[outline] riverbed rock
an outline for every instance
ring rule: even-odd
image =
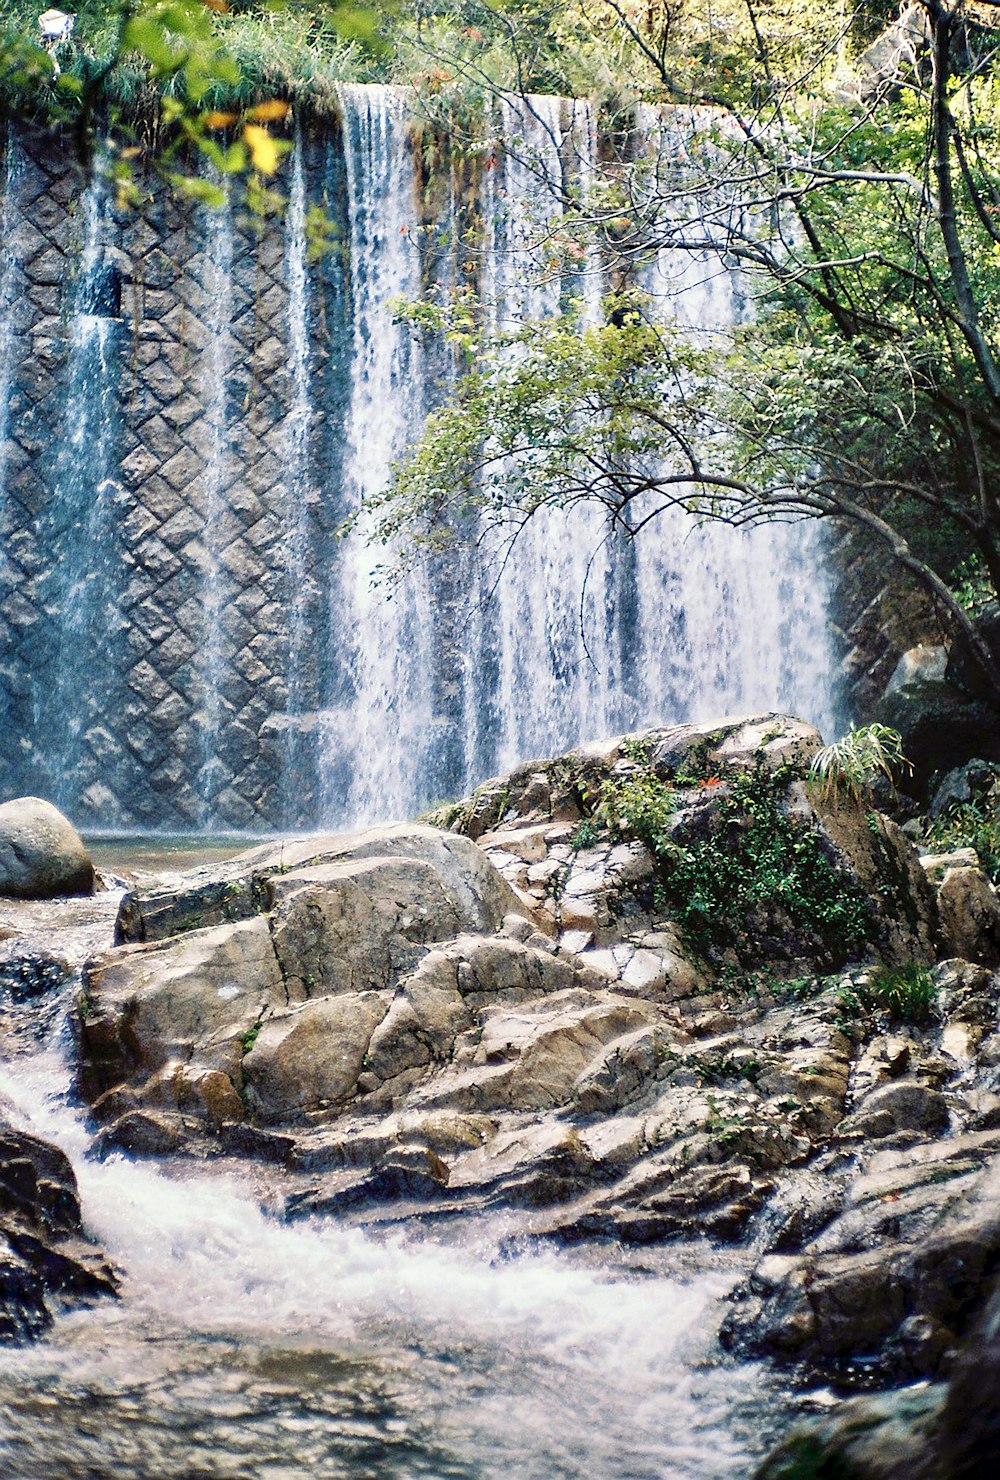
[[[945,680],[919,679],[884,694],[875,707],[874,719],[898,731],[902,738],[902,750],[912,768],[906,787],[920,800],[928,799],[934,777],[963,766],[974,758],[1000,763],[1000,725],[996,708],[985,699],[972,696]]]
[[[936,1377],[983,1302],[1000,1256],[1000,990],[990,963],[936,958],[956,949],[954,932],[942,933],[935,890],[974,859],[923,861],[894,823],[846,797],[824,798],[802,773],[819,740],[814,731],[769,717],[602,742],[556,761],[535,763],[460,805],[450,820],[479,838],[421,825],[267,846],[228,863],[134,888],[118,919],[123,943],[87,965],[80,1015],[81,1086],[101,1127],[99,1147],[146,1155],[249,1156],[278,1168],[290,1218],[328,1212],[347,1222],[427,1221],[503,1209],[517,1237],[645,1243],[706,1237],[755,1249],[753,1273],[735,1296],[724,1336],[732,1348],[843,1382],[856,1364],[887,1378]],[[607,777],[652,776],[657,754],[672,801],[663,812],[672,847],[728,846],[742,822],[721,808],[735,777],[765,778],[791,827],[810,831],[839,878],[871,909],[866,959],[844,965],[801,923],[793,929],[764,899],[727,953],[696,955],[661,891],[654,847],[596,817],[592,798]],[[933,987],[916,1024],[872,990],[872,960],[894,969],[933,966]]]
[[[921,643],[905,651],[900,657],[885,688],[885,693],[892,694],[912,683],[944,681],[949,655],[949,648],[940,644]]]
[[[398,909],[400,930],[417,939],[440,939],[461,928],[496,929],[506,913],[523,914],[525,910],[482,855],[464,839],[418,823],[381,825],[355,833],[327,836],[319,835],[262,845],[232,859],[165,877],[132,890],[123,898],[115,931],[122,944],[160,939],[196,929],[250,918],[273,909],[278,901],[316,884],[321,893],[345,893],[336,884],[367,865],[381,868],[385,883],[375,880],[374,896],[383,897],[402,887],[404,893]],[[437,884],[431,899],[419,897],[432,875]],[[401,871],[393,878],[386,871],[394,860]],[[327,871],[317,880],[316,870]]]
[[[1000,898],[994,884],[977,865],[962,864],[945,869],[936,891],[940,921],[950,955],[970,961],[990,965],[1000,964]]]
[[[798,1222],[793,1178],[769,1210],[759,1236],[766,1251],[726,1321],[723,1334],[728,1345],[800,1364],[814,1374],[847,1376],[859,1367],[888,1379],[936,1378],[988,1298],[1000,1256],[1000,1106],[994,1033],[1000,996],[996,973],[967,963],[949,962],[937,968],[940,1020],[926,1028],[874,1037],[853,1063],[843,1116],[828,1145],[809,1165],[807,1193],[814,1211]]]
[[[359,1043],[354,1079],[371,1034],[387,1010],[389,993],[435,942],[466,929],[491,931],[519,916],[522,906],[483,854],[467,840],[417,826],[372,829],[360,834],[271,846],[126,895],[119,916],[118,936],[144,938],[91,962],[85,976],[82,1023],[85,1052],[80,1080],[82,1092],[106,1112],[122,1112],[126,1093],[163,1108],[174,1086],[196,1113],[198,1095],[187,1094],[190,1072],[223,1074],[232,1088],[215,1102],[234,1105],[243,1091],[262,1121],[337,1103],[355,1084],[330,1062],[308,1070],[305,1060],[339,1052],[338,1042]],[[228,908],[237,918],[214,924]],[[330,1002],[343,995],[342,1009]]]
[[[927,815],[934,821],[955,808],[985,796],[1000,781],[1000,768],[995,764],[975,757],[964,765],[947,772],[937,784],[931,796]]]
[[[0,894],[20,898],[37,899],[92,893],[94,886],[94,868],[81,839],[71,823],[50,802],[34,797],[24,797],[0,804]]]
[[[118,1291],[117,1275],[100,1252],[83,1235],[76,1182],[70,1163],[61,1150],[17,1128],[4,1106],[0,1103],[0,1342],[20,1341],[44,1334],[60,1311]]]

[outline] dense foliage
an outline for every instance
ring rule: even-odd
[[[874,927],[865,891],[836,867],[817,828],[787,813],[788,784],[798,775],[794,768],[767,769],[763,764],[725,780],[707,774],[698,781],[687,775],[664,781],[651,766],[637,763],[631,772],[603,782],[590,825],[643,841],[656,860],[659,904],[683,930],[691,946],[713,959],[730,950],[738,955],[749,939],[809,939],[834,965],[862,954]],[[684,825],[683,810],[697,804],[700,792],[711,800],[711,825],[704,833]]]

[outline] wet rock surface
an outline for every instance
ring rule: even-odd
[[[58,1313],[118,1292],[118,1275],[83,1226],[77,1181],[65,1152],[25,1128],[25,1114],[0,1090],[0,1342],[19,1342],[43,1335]],[[110,892],[55,901],[0,900],[0,1075],[12,1086],[17,1083],[19,1064],[34,1057],[57,1037],[69,1002],[75,995],[78,966],[98,942],[109,938],[118,899]]]
[[[0,1341],[22,1340],[40,1335],[51,1325],[55,1313],[74,1304],[117,1292],[117,1276],[97,1249],[84,1237],[75,1177],[65,1153],[43,1141],[16,1128],[6,1106],[0,1100]]]
[[[626,1247],[700,1238],[742,1246],[752,1272],[735,1291],[723,1334],[731,1351],[787,1364],[796,1376],[845,1384],[942,1379],[981,1312],[1000,1262],[1000,998],[989,891],[974,855],[920,859],[905,835],[861,802],[823,797],[805,773],[818,739],[808,727],[767,716],[610,742],[522,770],[451,809],[450,830],[417,824],[271,845],[189,873],[146,878],[123,898],[115,947],[88,953],[78,1005],[79,1086],[98,1126],[97,1154],[252,1161],[294,1219],[317,1213],[371,1226],[503,1210],[515,1239],[598,1240]],[[871,900],[866,936],[852,958],[780,900],[749,912],[738,935],[694,940],[666,869],[700,845],[738,846],[740,777],[761,778],[794,846],[802,839],[852,898]],[[619,827],[593,803],[607,785],[661,774],[671,798],[661,817],[668,847]],[[0,989],[44,1012],[48,980],[68,953],[56,938],[47,954],[36,942],[4,941]]]
[[[819,737],[800,723],[764,716],[607,742],[488,785],[446,819],[479,838],[419,825],[278,845],[131,890],[118,917],[119,947],[89,961],[82,980],[80,1086],[101,1128],[100,1147],[143,1155],[252,1156],[280,1169],[290,1217],[320,1212],[362,1222],[452,1218],[479,1209],[511,1209],[526,1236],[639,1244],[696,1236],[750,1244],[759,1258],[725,1325],[730,1346],[847,1380],[860,1360],[870,1374],[933,1375],[967,1323],[1000,1256],[1000,1224],[992,1210],[1000,1169],[1000,1060],[996,978],[988,965],[958,961],[927,967],[956,936],[941,901],[942,883],[974,862],[922,863],[898,828],[850,799],[823,799],[804,774]],[[655,887],[664,863],[641,839],[606,827],[587,801],[608,777],[632,776],[640,741],[645,768],[673,788],[668,824],[675,846],[712,832],[739,775],[772,777],[793,837],[819,839],[836,877],[874,901],[866,952],[926,999],[913,1022],[862,962],[831,971],[829,947],[776,908],[747,919],[742,939],[715,953],[697,950]]]

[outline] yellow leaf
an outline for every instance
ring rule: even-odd
[[[202,0],[203,4],[212,11],[222,14],[227,14],[230,7],[226,0]]]
[[[260,122],[279,121],[285,119],[291,111],[290,106],[287,102],[277,99],[273,99],[261,103],[248,110],[247,117]]]
[[[202,115],[202,122],[205,128],[212,130],[229,127],[238,121],[238,114],[214,110],[210,110]]]
[[[262,175],[273,175],[277,169],[279,157],[278,145],[265,128],[252,124],[246,124],[243,131],[243,138],[250,152],[253,167]]]

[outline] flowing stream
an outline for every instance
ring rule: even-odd
[[[38,1042],[38,1005],[21,1010],[36,1022],[8,1023],[0,1087],[24,1125],[63,1147],[77,1169],[86,1228],[124,1273],[122,1299],[60,1317],[49,1335],[32,1347],[0,1349],[0,1473],[23,1480],[161,1480],[164,1475],[249,1480],[319,1477],[460,1480],[716,1480],[743,1476],[787,1416],[763,1368],[721,1361],[713,1343],[723,1296],[739,1273],[739,1265],[696,1245],[624,1254],[511,1247],[505,1222],[469,1219],[446,1236],[415,1228],[380,1235],[327,1218],[285,1223],[278,1191],[254,1184],[260,1174],[90,1155],[91,1135],[69,1093],[71,1041],[55,1008]],[[3,909],[2,922],[76,959],[109,942],[115,899]]]

